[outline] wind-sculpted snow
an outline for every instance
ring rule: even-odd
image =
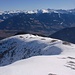
[[[0,66],[2,66],[10,64],[18,60],[25,59],[33,56],[44,55],[73,55],[71,56],[75,55],[75,45],[67,42],[55,39],[44,37],[37,36],[37,35],[26,34],[24,35],[19,35],[11,37],[8,38],[0,41]]]

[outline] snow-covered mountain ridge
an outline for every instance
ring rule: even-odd
[[[29,34],[24,34],[26,35],[19,35],[11,37],[8,38],[0,41],[0,66],[1,66],[5,65],[10,64],[18,60],[28,58],[33,56],[42,55],[64,55],[69,56],[67,55],[72,56],[74,56],[75,54],[75,45],[67,42],[55,39],[44,37],[39,36],[35,35],[37,36]]]
[[[75,9],[70,9],[66,10],[62,9],[54,10],[56,9],[39,9],[35,10],[28,10],[30,11],[22,10],[16,10],[4,11],[0,11],[0,15],[4,14],[8,14],[19,13],[32,14],[37,13],[35,14],[42,13],[75,13]]]

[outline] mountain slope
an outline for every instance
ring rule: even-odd
[[[61,55],[59,54],[64,55],[68,55],[72,56],[75,55],[75,45],[67,42],[55,39],[43,37],[33,35],[29,34],[24,34],[26,35],[20,35],[11,37],[0,41],[0,66],[2,66],[10,64],[18,60],[28,58],[32,56],[43,55]]]
[[[75,27],[70,27],[72,28],[66,28],[59,31],[51,35],[50,36],[50,37],[59,39],[73,43],[75,43]]]
[[[58,55],[60,56],[38,56],[26,59],[16,62],[10,65],[4,67],[0,67],[0,75],[75,75],[75,58],[73,57],[64,56]]]

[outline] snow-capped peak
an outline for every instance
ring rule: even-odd
[[[5,11],[0,11],[0,15],[2,15],[4,12]]]

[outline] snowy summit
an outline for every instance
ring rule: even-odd
[[[43,37],[35,35],[30,34],[26,34],[24,35],[19,35],[11,37],[8,38],[0,41],[0,67],[1,65],[0,70],[0,75],[75,75],[75,44],[74,44],[67,42],[56,39],[49,38],[47,37]],[[18,60],[20,61],[17,61]]]

